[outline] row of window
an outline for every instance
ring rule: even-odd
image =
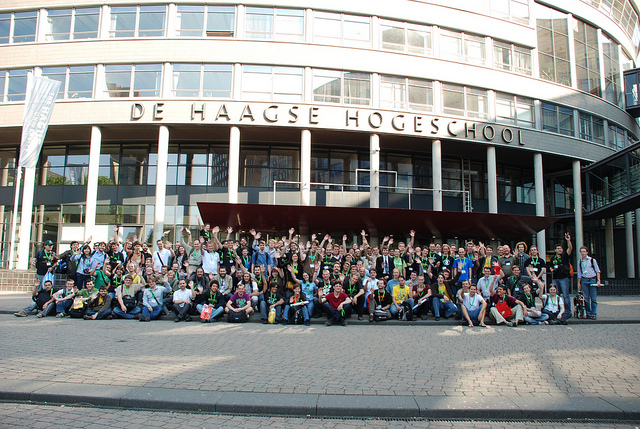
[[[634,42],[636,49],[640,48],[640,37],[637,37],[640,33],[638,14],[634,9],[631,0],[580,0],[583,2],[592,6],[611,18],[621,26],[629,38]]]
[[[536,128],[534,99],[499,92],[495,94],[495,119],[491,118],[489,106],[489,90],[448,83],[441,83],[441,113],[478,120],[491,120],[508,125],[530,128]],[[304,102],[304,68],[249,65],[242,65],[241,93],[236,99],[256,101]],[[171,64],[171,92],[174,97],[233,99],[233,66],[229,64]],[[312,69],[312,101],[318,103],[333,103],[343,105],[373,105],[372,92],[372,74],[321,69]],[[110,97],[161,97],[163,65],[159,64],[137,65],[105,65],[104,92]],[[434,81],[396,76],[379,75],[379,107],[383,108],[424,112],[436,112]],[[574,128],[574,109],[542,101],[541,129],[604,144],[604,119],[579,111],[579,133]],[[91,98],[96,74],[94,66],[42,68],[42,75],[60,81],[62,89],[58,95],[59,99]],[[0,86],[8,101],[23,100],[28,69],[0,71]],[[617,132],[612,132],[609,139],[611,147],[620,148],[628,144],[623,137],[621,141]]]
[[[539,57],[539,77],[592,93],[622,107],[623,105],[619,46],[604,35],[599,36],[596,28],[561,12],[535,4]],[[533,76],[531,49],[475,35],[435,28],[431,26],[384,20],[379,20],[380,44],[382,49],[430,56],[434,54],[434,39],[441,58],[500,69]],[[313,11],[313,32],[309,40],[305,39],[305,9],[292,9],[247,7],[243,9],[244,19],[244,34],[240,37],[289,41],[311,41],[326,44],[372,48],[374,28],[372,17]],[[118,38],[143,37],[160,37],[170,34],[179,37],[236,37],[236,25],[237,11],[235,6],[187,5],[176,5],[175,30],[166,29],[167,5],[152,6],[113,6],[108,9],[109,37]],[[45,40],[63,40],[96,38],[100,36],[100,8],[54,9],[43,12],[46,25]],[[0,44],[36,41],[38,11],[0,14]],[[569,53],[572,38],[575,46],[576,83],[572,78],[572,66]],[[634,66],[625,53],[622,67],[628,69]],[[600,51],[603,55],[603,64],[600,64]]]

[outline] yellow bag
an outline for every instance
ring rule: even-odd
[[[275,308],[273,308],[269,311],[268,318],[268,323],[271,324],[275,323],[276,313],[276,312]]]
[[[82,309],[84,306],[84,302],[82,298],[74,298],[72,306],[73,309]]]

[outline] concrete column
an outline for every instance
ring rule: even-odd
[[[30,257],[29,259],[32,220],[33,202],[35,186],[35,167],[31,168],[25,168],[21,214],[21,220],[17,268],[23,270],[28,269]]]
[[[497,171],[496,150],[495,146],[487,146],[487,167],[488,189],[488,203],[489,213],[498,214],[498,203],[497,180]]]
[[[605,221],[605,235],[606,257],[606,262],[607,274],[606,272],[608,278],[615,278],[615,255],[614,246],[613,223],[614,219],[608,218]]]
[[[300,179],[301,183],[301,197],[302,205],[306,206],[310,205],[311,160],[311,134],[310,130],[302,130],[301,135],[300,168],[301,175]]]
[[[441,140],[432,140],[432,172],[433,182],[432,186],[433,190],[433,211],[443,211],[442,180],[442,161]]]
[[[101,149],[101,131],[100,127],[92,126],[91,133],[88,176],[87,181],[86,207],[85,212],[85,231],[84,236],[85,240],[90,236],[92,236],[95,229],[97,198],[100,153]]]
[[[229,161],[228,159],[228,203],[238,203],[239,172],[240,144],[240,131],[238,127],[233,126],[230,130]]]
[[[379,208],[380,204],[380,162],[380,144],[379,135],[375,134],[371,134],[370,137],[370,208]]]
[[[169,129],[163,125],[159,127],[157,169],[155,199],[155,212],[153,240],[154,245],[157,240],[164,238],[163,237],[166,199],[166,178],[168,163]]]
[[[639,271],[640,269],[640,208],[636,209],[635,213],[636,229],[636,254],[638,265]]]
[[[627,268],[627,278],[635,278],[635,264],[633,225],[633,219],[632,212],[626,212],[625,215],[625,238],[626,246]]]
[[[575,244],[577,249],[584,245],[583,222],[583,209],[582,196],[581,173],[581,165],[579,160],[575,160],[573,163],[573,176],[574,198],[574,209],[575,227],[576,231],[575,236],[576,241]]]
[[[534,153],[534,180],[535,192],[536,212],[536,216],[545,216],[544,186],[544,180],[543,159],[541,153]],[[546,230],[542,230],[537,233],[537,237],[536,241],[538,249],[541,255],[546,255]]]

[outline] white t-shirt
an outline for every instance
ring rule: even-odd
[[[558,312],[564,307],[564,303],[563,298],[557,295],[553,299],[548,295],[544,294],[543,293],[542,298],[543,304],[546,300],[546,306],[542,309],[546,309],[552,312]]]
[[[190,289],[186,289],[183,291],[179,289],[173,293],[173,301],[184,301],[191,302],[192,291]]]
[[[212,252],[204,251],[202,255],[202,268],[206,274],[213,273],[214,275],[218,274],[218,269],[220,258],[218,252],[214,251]]]
[[[154,268],[156,272],[160,272],[163,265],[168,267],[169,260],[171,256],[171,251],[167,249],[163,249],[153,253],[152,260],[153,260]]]
[[[483,297],[480,294],[476,293],[471,299],[469,293],[465,293],[463,297],[463,304],[467,309],[469,311],[474,311],[480,308],[485,301]]]
[[[486,300],[490,298],[490,286],[493,281],[495,276],[491,274],[488,278],[482,277],[477,281],[477,286],[482,297]],[[494,284],[494,292],[497,287],[497,284]]]

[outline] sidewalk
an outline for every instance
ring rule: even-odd
[[[346,327],[321,325],[322,319],[314,319],[311,327],[274,325],[213,323],[173,323],[166,320],[147,323],[123,320],[101,321],[29,317],[20,319],[10,314],[30,302],[27,294],[0,294],[0,401],[90,405],[108,407],[298,416],[503,419],[601,419],[640,420],[640,348],[638,344],[640,297],[602,297],[598,321],[570,321],[569,326],[539,326],[464,328],[454,321],[434,321],[369,323],[353,321]]]

